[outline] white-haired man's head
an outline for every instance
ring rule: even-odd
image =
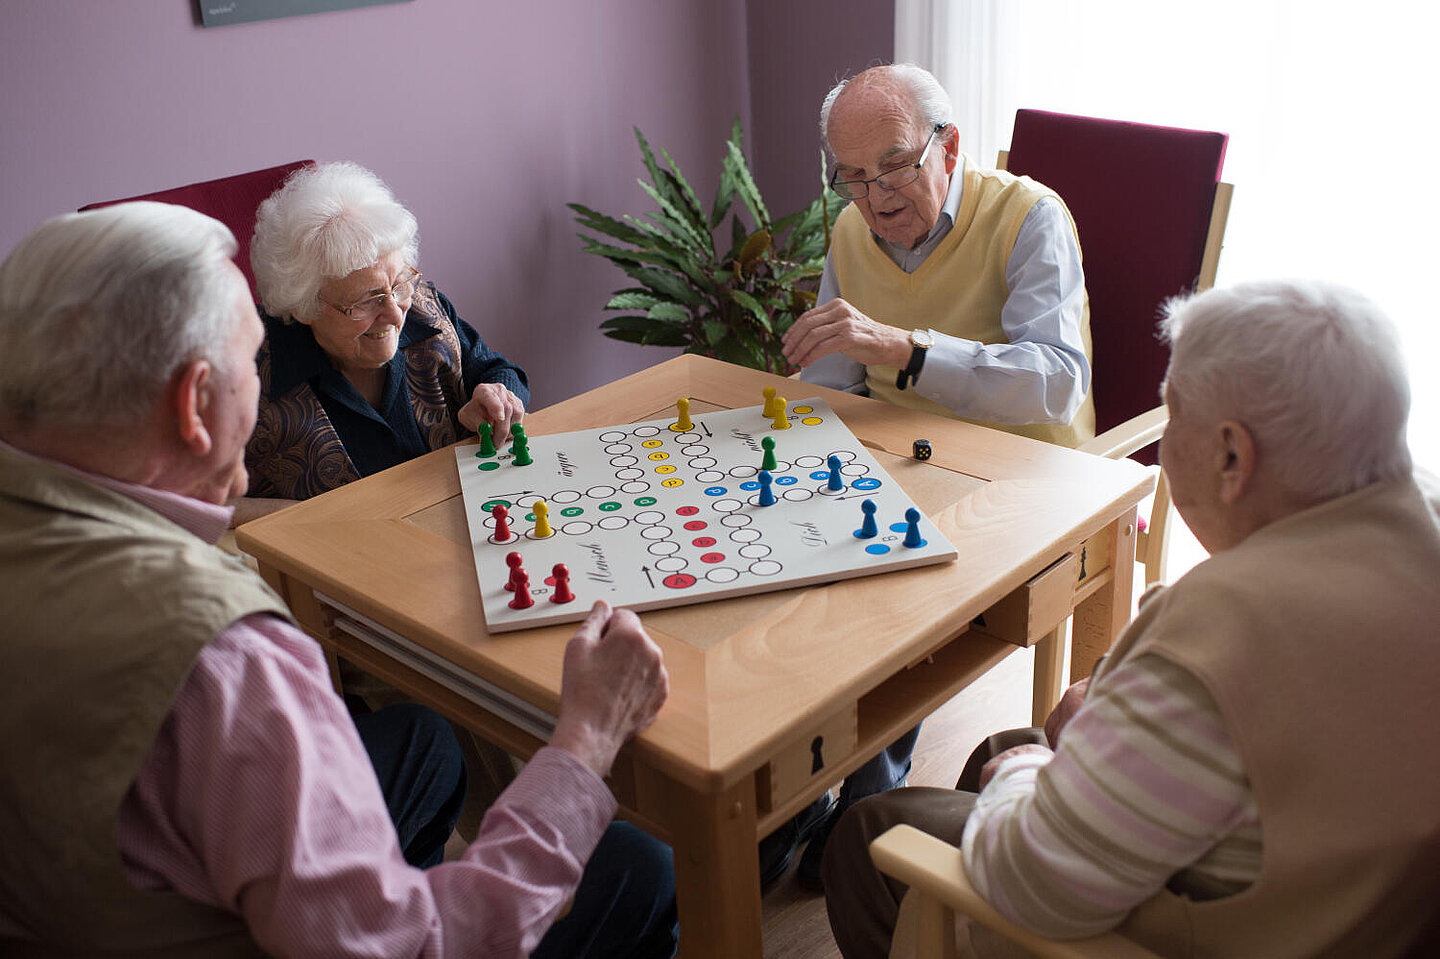
[[[876,82],[893,82],[906,90],[913,103],[913,118],[917,124],[927,130],[953,123],[953,109],[950,97],[931,72],[913,63],[898,63],[872,67],[851,78],[842,79],[825,95],[820,112],[820,130],[825,143],[829,146],[829,119],[836,101],[847,87],[854,83],[857,87]]]
[[[259,207],[250,255],[259,298],[267,313],[280,319],[309,321],[323,308],[318,295],[325,281],[344,277],[371,266],[398,251],[406,264],[418,265],[418,223],[376,174],[352,162],[330,162],[298,170]]]
[[[233,302],[244,280],[232,260],[237,243],[222,223],[182,206],[138,201],[59,217],[42,224],[15,247],[0,267],[0,335],[7,346],[0,353],[0,417],[24,429],[71,429],[84,425],[124,427],[136,425],[149,416],[177,368],[200,358],[221,365],[233,318]]]
[[[1395,328],[1374,303],[1351,289],[1317,281],[1265,281],[1215,289],[1171,304],[1161,329],[1172,349],[1164,390],[1173,418],[1161,450],[1183,516],[1187,470],[1215,466],[1192,461],[1205,455],[1207,431],[1218,424],[1235,423],[1253,442],[1257,472],[1291,503],[1318,503],[1372,484],[1409,475],[1413,466],[1405,436],[1410,402],[1408,378]]]

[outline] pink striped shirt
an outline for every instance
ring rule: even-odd
[[[1053,938],[1074,938],[1107,931],[1167,884],[1196,898],[1213,898],[1243,890],[1258,877],[1262,850],[1258,810],[1240,759],[1212,697],[1192,674],[1159,656],[1141,655],[1123,662],[1090,689],[1084,705],[1065,728],[1057,754],[1020,754],[1006,760],[982,793],[964,828],[963,849],[966,872],[978,891],[1002,914],[1039,934]]]
[[[547,747],[539,751],[483,819],[479,835],[461,859],[421,871],[405,863],[369,759],[348,714],[330,684],[328,669],[317,644],[288,623],[259,613],[229,626],[201,651],[118,813],[118,843],[130,881],[143,888],[171,888],[187,897],[241,914],[261,948],[280,956],[484,956],[527,956],[574,892],[585,864],[615,813],[616,803],[602,780],[567,752]],[[212,543],[228,527],[229,509],[84,473],[88,479],[132,497]]]

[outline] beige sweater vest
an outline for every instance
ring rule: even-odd
[[[142,891],[128,884],[115,837],[118,810],[199,650],[222,629],[252,612],[290,617],[283,604],[244,564],[134,501],[47,464],[0,450],[0,623],[0,722],[6,757],[0,768],[0,907],[7,924],[26,930],[27,941],[0,941],[4,955],[95,956],[130,953],[149,956],[258,955],[241,917],[167,892]]]
[[[979,171],[968,157],[964,158],[962,200],[952,229],[915,272],[907,274],[878,246],[858,210],[852,204],[837,220],[832,245],[837,285],[841,296],[870,318],[904,330],[927,327],[943,333],[988,344],[1008,343],[1001,321],[1001,312],[1009,293],[1005,270],[1023,221],[1039,198],[1057,195],[1035,181],[1000,171]],[[1089,394],[1070,424],[1003,424],[971,419],[967,421],[1070,447],[1094,437],[1094,407]],[[872,396],[902,406],[957,419],[957,413],[917,394],[913,389],[897,390],[895,367],[868,367],[867,384]],[[1091,354],[1088,298],[1081,324],[1086,356]]]
[[[1440,908],[1440,762],[1435,761],[1436,698],[1440,683],[1440,520],[1414,481],[1408,480],[1376,484],[1266,526],[1232,549],[1217,554],[1147,602],[1095,676],[1097,685],[1120,661],[1143,652],[1165,656],[1196,674],[1213,695],[1246,769],[1258,805],[1264,848],[1261,875],[1247,891],[1221,899],[1195,903],[1164,891],[1135,911],[1121,930],[1168,957],[1399,957]]]

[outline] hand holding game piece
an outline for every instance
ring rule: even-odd
[[[776,501],[772,489],[772,476],[770,472],[766,470],[761,470],[758,475],[758,481],[760,485],[759,495],[757,500],[759,506],[766,507],[774,505]]]
[[[787,408],[788,402],[786,398],[777,396],[774,401],[774,407],[772,429],[781,430],[790,428],[787,416]]]
[[[560,604],[572,602],[576,598],[569,585],[569,574],[568,567],[562,563],[558,563],[553,568],[552,573],[555,588],[549,602]]]
[[[525,412],[523,401],[506,387],[497,383],[481,383],[474,388],[470,400],[457,411],[456,420],[466,429],[478,431],[481,424],[490,424],[495,435],[503,437],[507,431],[522,420]]]
[[[532,510],[535,516],[536,522],[533,533],[536,538],[547,538],[553,535],[553,530],[548,521],[548,504],[543,500],[539,500],[533,505]]]
[[[902,545],[908,548],[919,548],[925,546],[927,542],[920,536],[919,525],[920,513],[917,508],[911,507],[904,512],[905,519],[907,523],[907,528]]]
[[[689,413],[690,402],[688,398],[680,398],[677,402],[677,406],[678,418],[676,423],[671,426],[672,431],[681,432],[688,432],[694,428]]]
[[[878,533],[878,526],[876,518],[877,504],[871,499],[866,498],[861,504],[861,508],[864,515],[861,528],[853,533],[855,537],[864,539],[877,537]]]
[[[762,447],[764,451],[761,468],[763,470],[772,471],[776,470],[777,462],[774,451],[775,447],[774,437],[764,436],[761,441]]]
[[[490,509],[495,522],[494,540],[498,543],[504,543],[510,541],[513,537],[508,521],[508,511],[504,504],[498,502]],[[518,554],[513,553],[509,555],[518,556]]]
[[[827,464],[829,468],[829,472],[826,489],[831,492],[837,492],[841,491],[845,488],[841,471],[842,463],[838,456],[832,455],[828,457]]]
[[[612,610],[604,601],[597,601],[565,648],[558,721],[549,745],[569,752],[602,777],[608,775],[619,747],[653,722],[668,696],[669,682],[661,650],[647,634],[636,615],[627,609]]]

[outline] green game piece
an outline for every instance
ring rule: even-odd
[[[513,439],[517,442],[525,442],[526,438],[526,434],[522,423],[516,423],[511,426],[510,431]]]
[[[775,471],[777,467],[777,463],[774,451],[775,443],[773,437],[765,436],[761,440],[764,451],[761,468],[762,470]]]
[[[516,439],[513,446],[513,450],[514,456],[513,465],[518,466],[526,466],[531,465],[533,461],[528,452],[528,445],[522,432]]]
[[[490,457],[496,455],[496,448],[493,439],[493,429],[490,423],[487,422],[480,424],[479,433],[481,441],[480,450],[476,455],[480,457]]]

